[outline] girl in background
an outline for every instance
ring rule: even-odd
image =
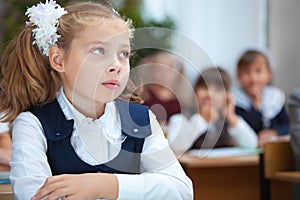
[[[289,119],[285,109],[285,95],[282,90],[274,86],[270,85],[272,78],[272,73],[269,61],[263,53],[255,50],[249,50],[242,55],[238,61],[237,66],[237,74],[240,85],[240,87],[232,91],[235,97],[237,114],[243,117],[255,131],[258,136],[258,146],[263,147],[264,143],[268,141],[273,140],[278,136],[286,135],[289,131]]]
[[[13,149],[10,178],[16,199],[117,199],[193,199],[192,181],[187,177],[170,148],[154,115],[147,107],[139,104],[141,100],[137,94],[121,92],[134,91],[126,87],[129,77],[129,65],[131,29],[129,20],[124,20],[109,4],[88,2],[74,3],[64,9],[51,0],[28,9],[26,13],[31,19],[18,36],[8,45],[3,57],[2,64],[1,97],[0,110],[6,113],[5,121],[13,121]]]
[[[186,108],[187,104],[186,96],[187,92],[186,84],[184,81],[184,67],[183,63],[179,57],[169,52],[161,50],[156,50],[155,52],[145,58],[142,63],[143,67],[143,75],[146,84],[144,85],[143,98],[145,100],[144,104],[149,106],[151,110],[155,113],[159,122],[163,127],[168,124],[169,120],[172,115],[180,113]]]

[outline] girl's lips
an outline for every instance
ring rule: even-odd
[[[115,80],[111,80],[109,81],[103,82],[102,85],[107,88],[111,90],[113,90],[119,87],[119,81]]]

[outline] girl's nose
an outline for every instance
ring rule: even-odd
[[[249,76],[252,81],[256,81],[257,77],[257,74],[253,73],[252,72]]]
[[[111,73],[119,73],[121,69],[121,66],[118,60],[116,58],[115,61],[111,63],[109,67],[107,69],[108,72]]]

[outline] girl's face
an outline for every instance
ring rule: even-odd
[[[208,84],[208,86],[207,88],[203,87],[198,87],[196,90],[196,95],[200,111],[201,109],[201,107],[205,107],[209,106],[210,107],[214,107],[216,110],[220,111],[224,110],[226,103],[226,92],[224,88],[219,86],[216,84]]]
[[[98,103],[102,104],[111,101],[119,96],[125,87],[127,83],[129,75],[129,59],[131,48],[130,50],[129,30],[127,25],[118,19],[105,19],[96,21],[77,34],[77,36],[73,39],[70,50],[63,60],[64,71],[61,75],[65,93],[68,99],[73,103],[80,102],[81,106],[85,104],[88,106],[94,105]]]
[[[175,58],[175,56],[165,53],[161,53],[161,54],[155,56],[154,60],[153,61],[152,69],[151,69],[153,81],[162,85],[166,87],[168,87],[172,88],[178,77],[180,74],[180,70],[178,64],[179,63],[177,58]]]
[[[264,87],[270,82],[272,77],[271,72],[264,57],[260,55],[258,55],[254,61],[253,63],[246,67],[239,69],[238,74],[238,78],[241,84],[241,85],[249,96],[255,96],[261,94]]]

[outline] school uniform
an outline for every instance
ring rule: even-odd
[[[289,118],[286,111],[285,106],[285,96],[284,92],[280,89],[276,87],[272,86],[266,86],[263,90],[261,107],[258,110],[253,107],[251,98],[240,88],[235,88],[232,92],[235,98],[236,108],[236,113],[244,118],[244,119],[255,131],[257,133],[262,130],[267,129],[273,129],[280,135],[285,135],[289,133]]]
[[[120,117],[118,107],[116,101],[111,102],[106,104],[104,113],[99,119],[93,120],[84,116],[69,103],[61,89],[56,101],[52,102],[52,109],[57,109],[61,111],[61,117],[65,117],[63,124],[70,124],[66,126],[57,125],[61,121],[51,121],[50,123],[44,124],[47,120],[43,119],[46,115],[38,113],[45,113],[38,109],[31,112],[23,112],[13,121],[13,157],[11,163],[11,170],[10,177],[14,193],[16,199],[30,199],[43,184],[46,179],[54,174],[71,173],[98,172],[115,173],[117,177],[119,186],[119,199],[166,199],[170,197],[173,199],[193,199],[192,182],[186,175],[169,147],[162,131],[152,112],[147,110],[147,117],[142,117],[150,125],[151,133],[144,133],[140,136],[135,137],[133,132],[139,132],[140,127],[130,133],[125,131],[123,121]],[[51,131],[53,126],[56,127],[55,131]],[[62,152],[65,146],[66,152]],[[130,160],[122,160],[127,157]],[[133,113],[137,115],[142,113]],[[146,111],[143,106],[142,110]]]
[[[156,116],[158,121],[160,122],[164,122],[164,121],[168,122],[170,117],[175,114],[181,113],[181,108],[179,100],[176,97],[172,99],[165,101],[158,98],[154,90],[153,92],[152,89],[148,89],[143,93],[145,93],[144,96],[145,101],[144,104],[145,105],[149,106],[152,110],[152,111]],[[155,107],[155,105],[160,105],[161,107]],[[162,106],[163,109],[161,109]]]
[[[178,114],[171,117],[167,130],[168,134],[168,139],[171,147],[176,154],[182,153],[191,148],[203,148],[207,147],[209,148],[225,146],[237,146],[253,148],[257,147],[257,136],[248,124],[239,116],[237,123],[234,127],[229,126],[224,119],[220,119],[217,123],[208,123],[199,113],[195,113],[191,118],[186,118],[183,114]],[[205,139],[206,143],[203,143]]]

